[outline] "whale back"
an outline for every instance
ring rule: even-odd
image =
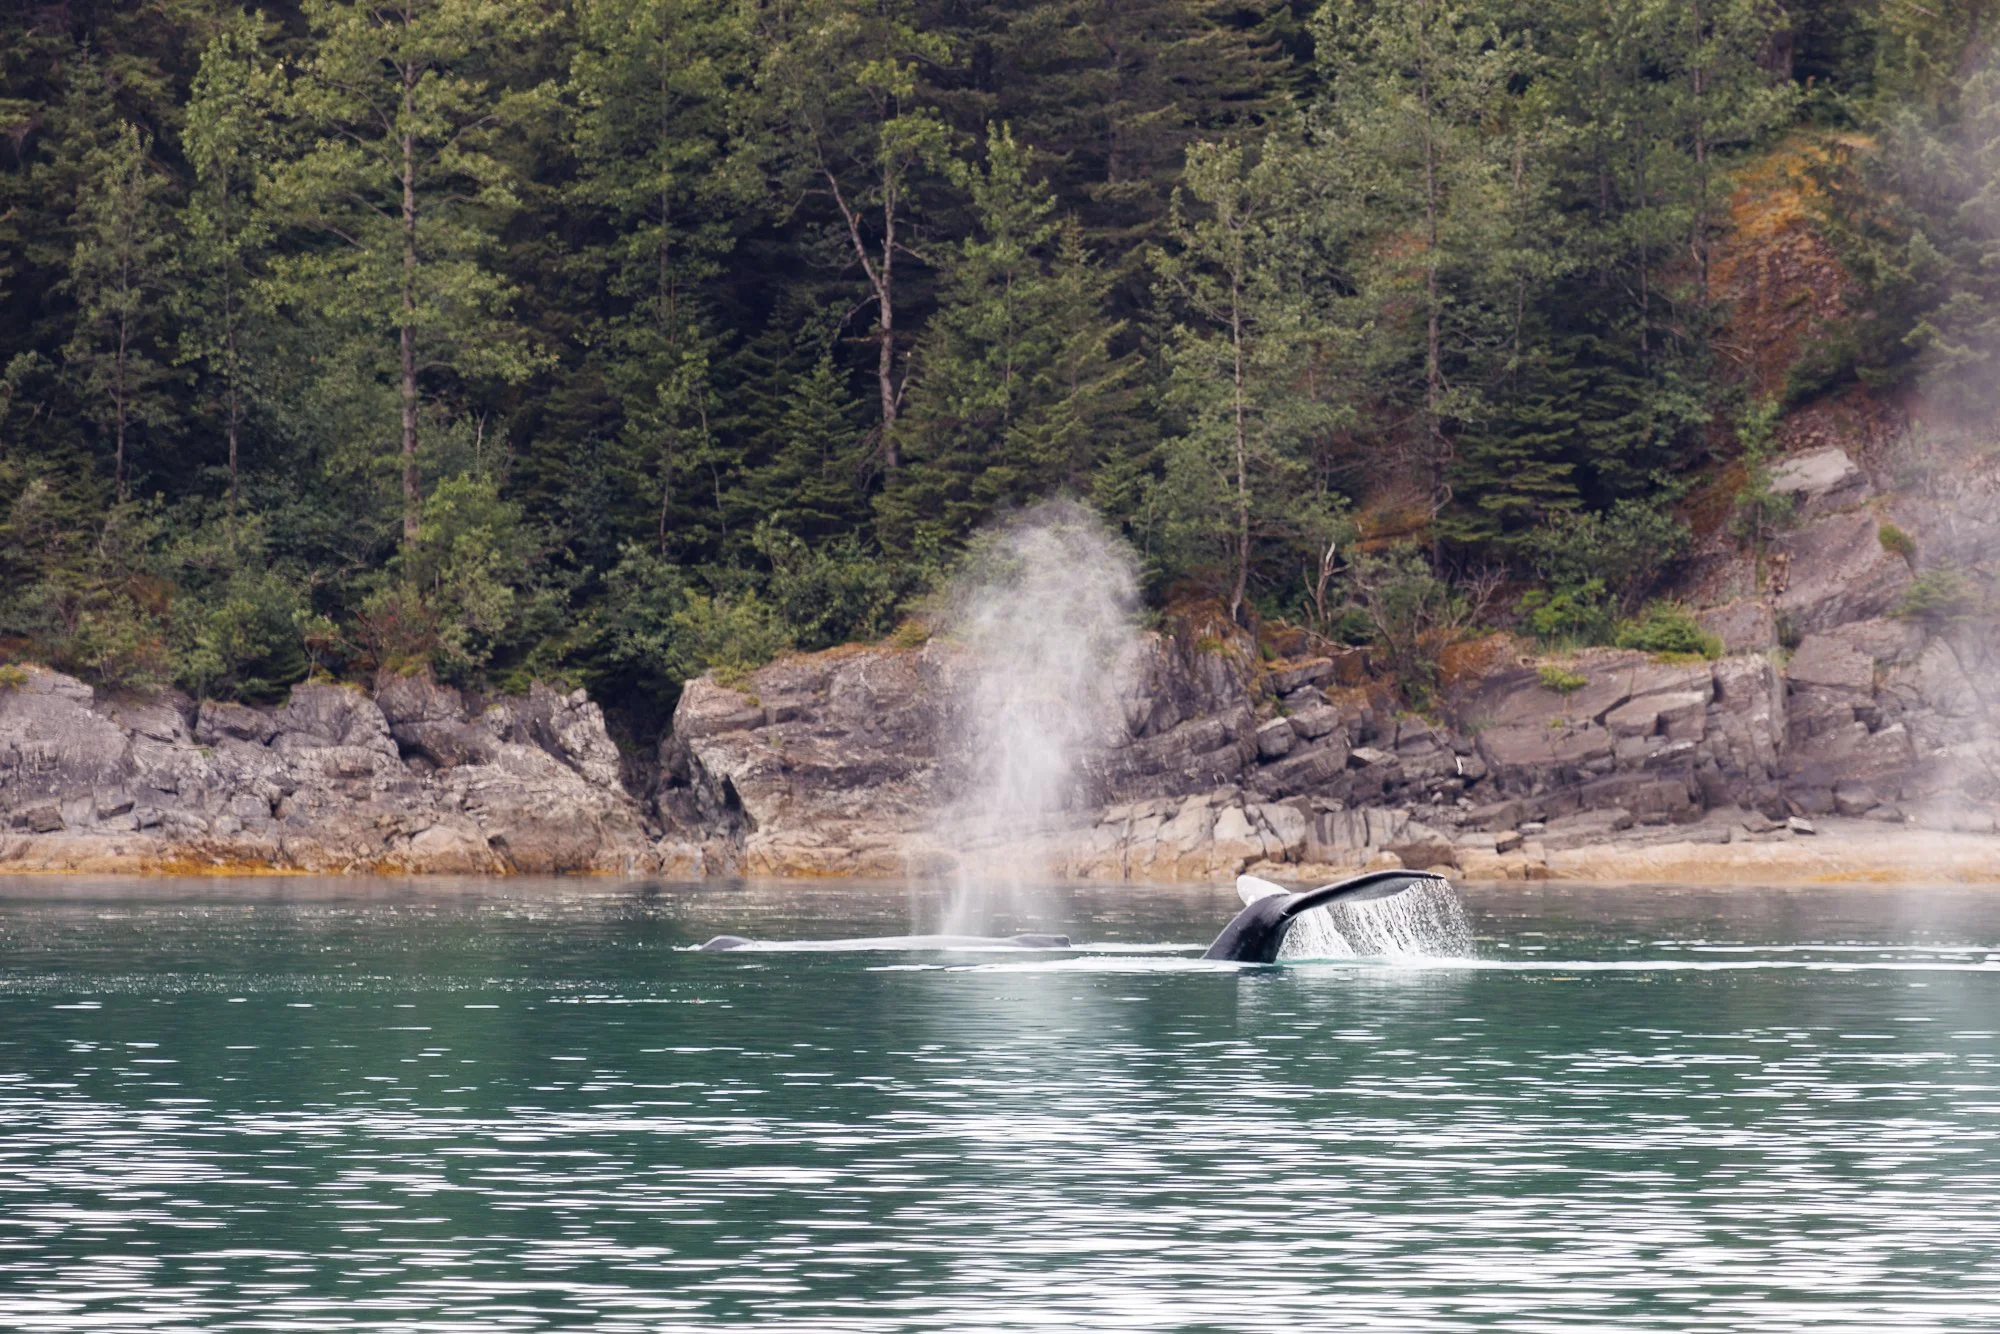
[[[947,936],[943,935],[865,938],[795,943],[794,947],[831,951],[844,949],[867,950],[925,950],[978,949],[1009,947],[1032,951],[1065,951],[1071,947],[1071,937],[1059,934],[1024,933],[1006,937]],[[757,947],[760,942],[736,935],[718,935],[697,947],[700,951],[715,952]]]
[[[1444,877],[1430,872],[1385,869],[1295,894],[1266,894],[1248,903],[1215,939],[1204,955],[1204,959],[1260,963],[1275,963],[1294,920],[1305,911],[1339,902],[1362,902],[1390,897],[1421,883],[1445,883]]]

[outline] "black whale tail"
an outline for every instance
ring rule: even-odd
[[[1202,957],[1206,959],[1262,963],[1274,963],[1294,920],[1305,911],[1339,902],[1361,902],[1387,898],[1424,883],[1445,884],[1445,878],[1434,873],[1396,869],[1372,872],[1293,895],[1274,893],[1251,902],[1223,929]]]

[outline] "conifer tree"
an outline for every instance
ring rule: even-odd
[[[77,162],[77,194],[72,223],[75,243],[64,288],[75,307],[74,324],[64,352],[87,415],[112,448],[114,491],[120,504],[130,497],[129,472],[137,430],[165,421],[168,402],[163,392],[168,372],[160,356],[170,238],[165,184],[150,159],[150,145],[135,125],[118,122],[106,142],[87,146]],[[84,61],[78,98],[90,98],[91,62]]]
[[[827,538],[851,529],[860,516],[862,497],[859,480],[866,468],[867,441],[857,422],[860,408],[822,339],[818,357],[804,373],[792,378],[777,417],[778,452],[772,462],[746,479],[749,492],[759,498],[755,512],[789,533],[808,539]]]
[[[1045,495],[1058,488],[1086,492],[1096,459],[1115,442],[1121,410],[1128,408],[1137,359],[1112,354],[1119,327],[1103,314],[1107,283],[1090,260],[1074,223],[1057,220],[1050,190],[1029,178],[1029,152],[1004,127],[989,132],[985,167],[960,167],[955,174],[970,201],[975,227],[943,264],[940,308],[930,321],[916,355],[909,411],[900,423],[905,467],[884,496],[881,511],[897,542],[906,541],[920,521],[955,536],[1008,500]]]
[[[773,11],[762,81],[783,137],[786,189],[828,201],[849,262],[860,270],[875,317],[875,368],[882,466],[892,473],[898,465],[896,424],[907,379],[897,322],[900,274],[916,255],[914,234],[924,178],[941,170],[950,152],[952,133],[935,108],[923,100],[920,74],[927,67],[944,66],[952,56],[945,36],[923,24],[912,0],[801,0],[797,5]]]
[[[1167,338],[1167,400],[1182,428],[1166,442],[1162,494],[1169,540],[1188,554],[1205,549],[1224,558],[1230,617],[1242,620],[1257,544],[1269,537],[1319,536],[1330,528],[1337,503],[1313,478],[1306,461],[1313,440],[1344,420],[1339,404],[1300,388],[1317,383],[1313,365],[1327,356],[1339,332],[1323,323],[1312,280],[1319,276],[1301,214],[1300,162],[1273,137],[1257,155],[1233,145],[1202,145],[1190,150],[1184,190],[1176,193],[1169,221],[1170,243],[1156,259],[1164,301],[1177,317]]]
[[[422,515],[419,435],[427,400],[482,380],[519,383],[541,362],[531,337],[508,318],[514,290],[489,259],[498,224],[518,206],[512,165],[495,150],[514,109],[498,68],[500,57],[538,29],[542,11],[523,0],[410,0],[392,9],[346,0],[307,0],[304,9],[312,30],[311,54],[286,94],[302,135],[297,154],[278,164],[268,194],[297,227],[320,238],[319,245],[290,254],[275,270],[274,290],[293,310],[322,313],[353,328],[372,349],[371,360],[395,387],[403,544],[415,543]]]
[[[1506,123],[1511,80],[1520,66],[1520,50],[1473,0],[1383,0],[1364,7],[1329,6],[1316,18],[1316,39],[1327,82],[1328,172],[1343,173],[1376,235],[1372,260],[1363,273],[1384,334],[1401,327],[1408,369],[1382,368],[1404,382],[1390,390],[1411,407],[1418,458],[1435,512],[1449,503],[1455,433],[1481,413],[1491,359],[1506,341],[1508,305],[1504,261],[1509,198],[1509,145],[1486,129],[1495,120]]]
[[[2000,206],[1993,183],[2000,178],[2000,60],[1990,59],[1962,82],[1948,106],[1931,112],[1905,106],[1885,120],[1879,146],[1863,154],[1837,196],[1847,259],[1866,284],[1857,303],[1865,318],[1858,322],[1869,371],[1878,379],[1914,379],[1931,399],[1970,420],[1990,416],[2000,404]]]
[[[205,50],[193,86],[183,137],[183,150],[195,177],[186,212],[186,278],[180,294],[181,360],[197,363],[215,388],[226,441],[227,492],[232,513],[240,501],[240,457],[249,396],[249,324],[261,301],[254,261],[269,238],[268,218],[256,202],[256,181],[274,146],[270,126],[275,89],[272,71],[262,60],[263,22],[243,13],[225,22]]]
[[[784,290],[763,329],[733,352],[716,378],[728,381],[717,397],[724,410],[717,431],[730,443],[738,470],[728,499],[735,533],[750,534],[766,519],[783,531],[814,542],[868,528],[870,482],[877,474],[878,435],[868,427],[868,404],[856,388],[856,374],[838,358],[840,311],[816,303],[814,288],[798,285]]]
[[[991,15],[976,39],[991,82],[982,89],[981,119],[1008,122],[1038,153],[1063,212],[1077,218],[1087,245],[1114,267],[1136,260],[1162,224],[1189,145],[1202,137],[1246,136],[1281,111],[1291,70],[1269,28],[1285,6],[1259,2],[1223,8],[1196,0],[1014,0],[980,8]]]
[[[572,141],[578,172],[568,191],[569,202],[603,229],[582,255],[612,304],[601,330],[607,384],[619,398],[626,474],[648,476],[656,498],[652,538],[657,551],[667,551],[670,529],[699,523],[727,526],[719,505],[689,506],[689,479],[712,455],[710,362],[715,351],[704,311],[704,293],[763,189],[744,129],[748,108],[751,33],[739,8],[716,0],[592,0],[578,8],[576,49],[570,63],[568,89],[575,107]]]
[[[1791,90],[1767,75],[1762,61],[1778,16],[1772,0],[1687,0],[1673,7],[1671,52],[1680,77],[1673,82],[1678,124],[1691,160],[1693,197],[1688,245],[1696,263],[1699,298],[1705,303],[1712,299],[1709,287],[1712,235],[1717,225],[1719,158],[1753,141],[1782,120],[1792,101]]]

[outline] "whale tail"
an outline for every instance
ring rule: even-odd
[[[1372,872],[1299,893],[1286,893],[1282,888],[1246,875],[1238,880],[1238,891],[1247,906],[1226,926],[1203,955],[1205,959],[1263,963],[1275,962],[1293,922],[1305,911],[1339,902],[1363,902],[1390,897],[1422,883],[1445,884],[1445,878],[1435,873],[1397,869]]]

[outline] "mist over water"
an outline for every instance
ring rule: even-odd
[[[961,656],[948,726],[958,734],[941,752],[956,755],[962,780],[937,832],[954,868],[943,930],[956,934],[986,933],[1004,917],[1011,930],[1030,926],[1040,910],[1033,887],[1050,879],[1052,858],[1087,801],[1082,768],[1084,756],[1117,740],[1124,726],[1123,701],[1135,682],[1137,581],[1133,553],[1089,508],[1071,500],[1041,502],[1001,526],[979,543],[951,595],[946,634]]]

